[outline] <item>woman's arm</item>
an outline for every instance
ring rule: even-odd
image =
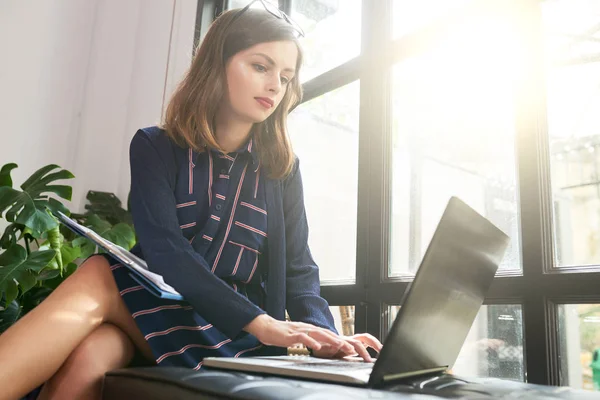
[[[284,209],[286,244],[286,306],[291,319],[295,321],[301,321],[325,328],[337,333],[328,303],[320,295],[320,289],[319,270],[311,255],[308,244],[308,227],[304,203],[302,180],[299,168],[299,160],[297,159],[291,174],[284,183],[283,205]]]
[[[245,297],[237,293],[218,277],[212,273],[206,261],[194,249],[181,232],[176,213],[176,202],[172,185],[175,177],[169,175],[169,166],[176,170],[175,161],[169,157],[171,149],[163,148],[159,151],[152,141],[144,131],[139,130],[132,140],[130,148],[131,183],[131,211],[135,227],[144,256],[151,270],[163,276],[166,283],[172,286],[193,306],[195,310],[228,337],[235,338],[245,326],[264,312]]]

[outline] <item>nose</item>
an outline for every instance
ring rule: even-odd
[[[282,84],[280,79],[278,75],[274,76],[269,77],[267,85],[268,91],[273,93],[276,95],[278,95],[282,88]]]

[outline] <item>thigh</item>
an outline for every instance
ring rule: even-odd
[[[103,323],[90,334],[84,340],[71,354],[61,368],[65,368],[70,369],[71,374],[83,373],[92,375],[127,366],[133,358],[135,351],[135,347],[128,335],[119,328],[109,323]]]
[[[98,255],[89,258],[82,264],[76,273],[93,275],[94,279],[98,279],[109,294],[107,301],[107,310],[105,314],[105,318],[103,322],[111,324],[117,327],[128,336],[135,346],[147,361],[153,363],[154,357],[150,347],[130,313],[120,294],[108,261],[105,257]]]
[[[85,338],[71,353],[56,373],[43,386],[37,400],[56,399],[75,399],[85,398],[94,399],[99,398],[102,385],[102,378],[106,372],[116,369],[126,367],[134,357],[135,349],[133,342],[122,330],[112,324],[102,323]]]

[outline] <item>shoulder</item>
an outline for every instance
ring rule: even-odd
[[[156,126],[139,129],[132,138],[129,151],[131,163],[142,164],[156,164],[160,165],[168,172],[169,176],[174,177],[178,168],[179,163],[183,160],[185,151],[176,145],[163,129]]]
[[[138,129],[131,142],[132,146],[140,146],[149,145],[158,149],[166,147],[171,148],[174,144],[165,131],[157,126],[149,127]]]

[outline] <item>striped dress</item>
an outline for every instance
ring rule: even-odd
[[[187,156],[180,166],[173,193],[176,200],[175,207],[170,214],[176,216],[182,236],[206,262],[211,272],[238,294],[247,299],[259,309],[264,310],[266,269],[262,259],[267,247],[267,210],[259,160],[251,138],[242,148],[235,152],[227,154],[211,151],[196,153],[189,149],[185,152]],[[262,346],[254,336],[242,331],[234,337],[230,337],[211,324],[209,320],[197,313],[189,302],[162,299],[153,296],[129,276],[127,269],[109,256],[103,255],[108,259],[120,293],[139,328],[151,347],[156,363],[160,366],[175,366],[201,369],[203,358],[209,356],[223,356],[234,357],[267,354],[269,349]],[[132,249],[133,253],[144,259],[141,242]],[[154,196],[152,188],[144,188],[146,196]],[[226,314],[231,311],[224,307],[219,312]]]

